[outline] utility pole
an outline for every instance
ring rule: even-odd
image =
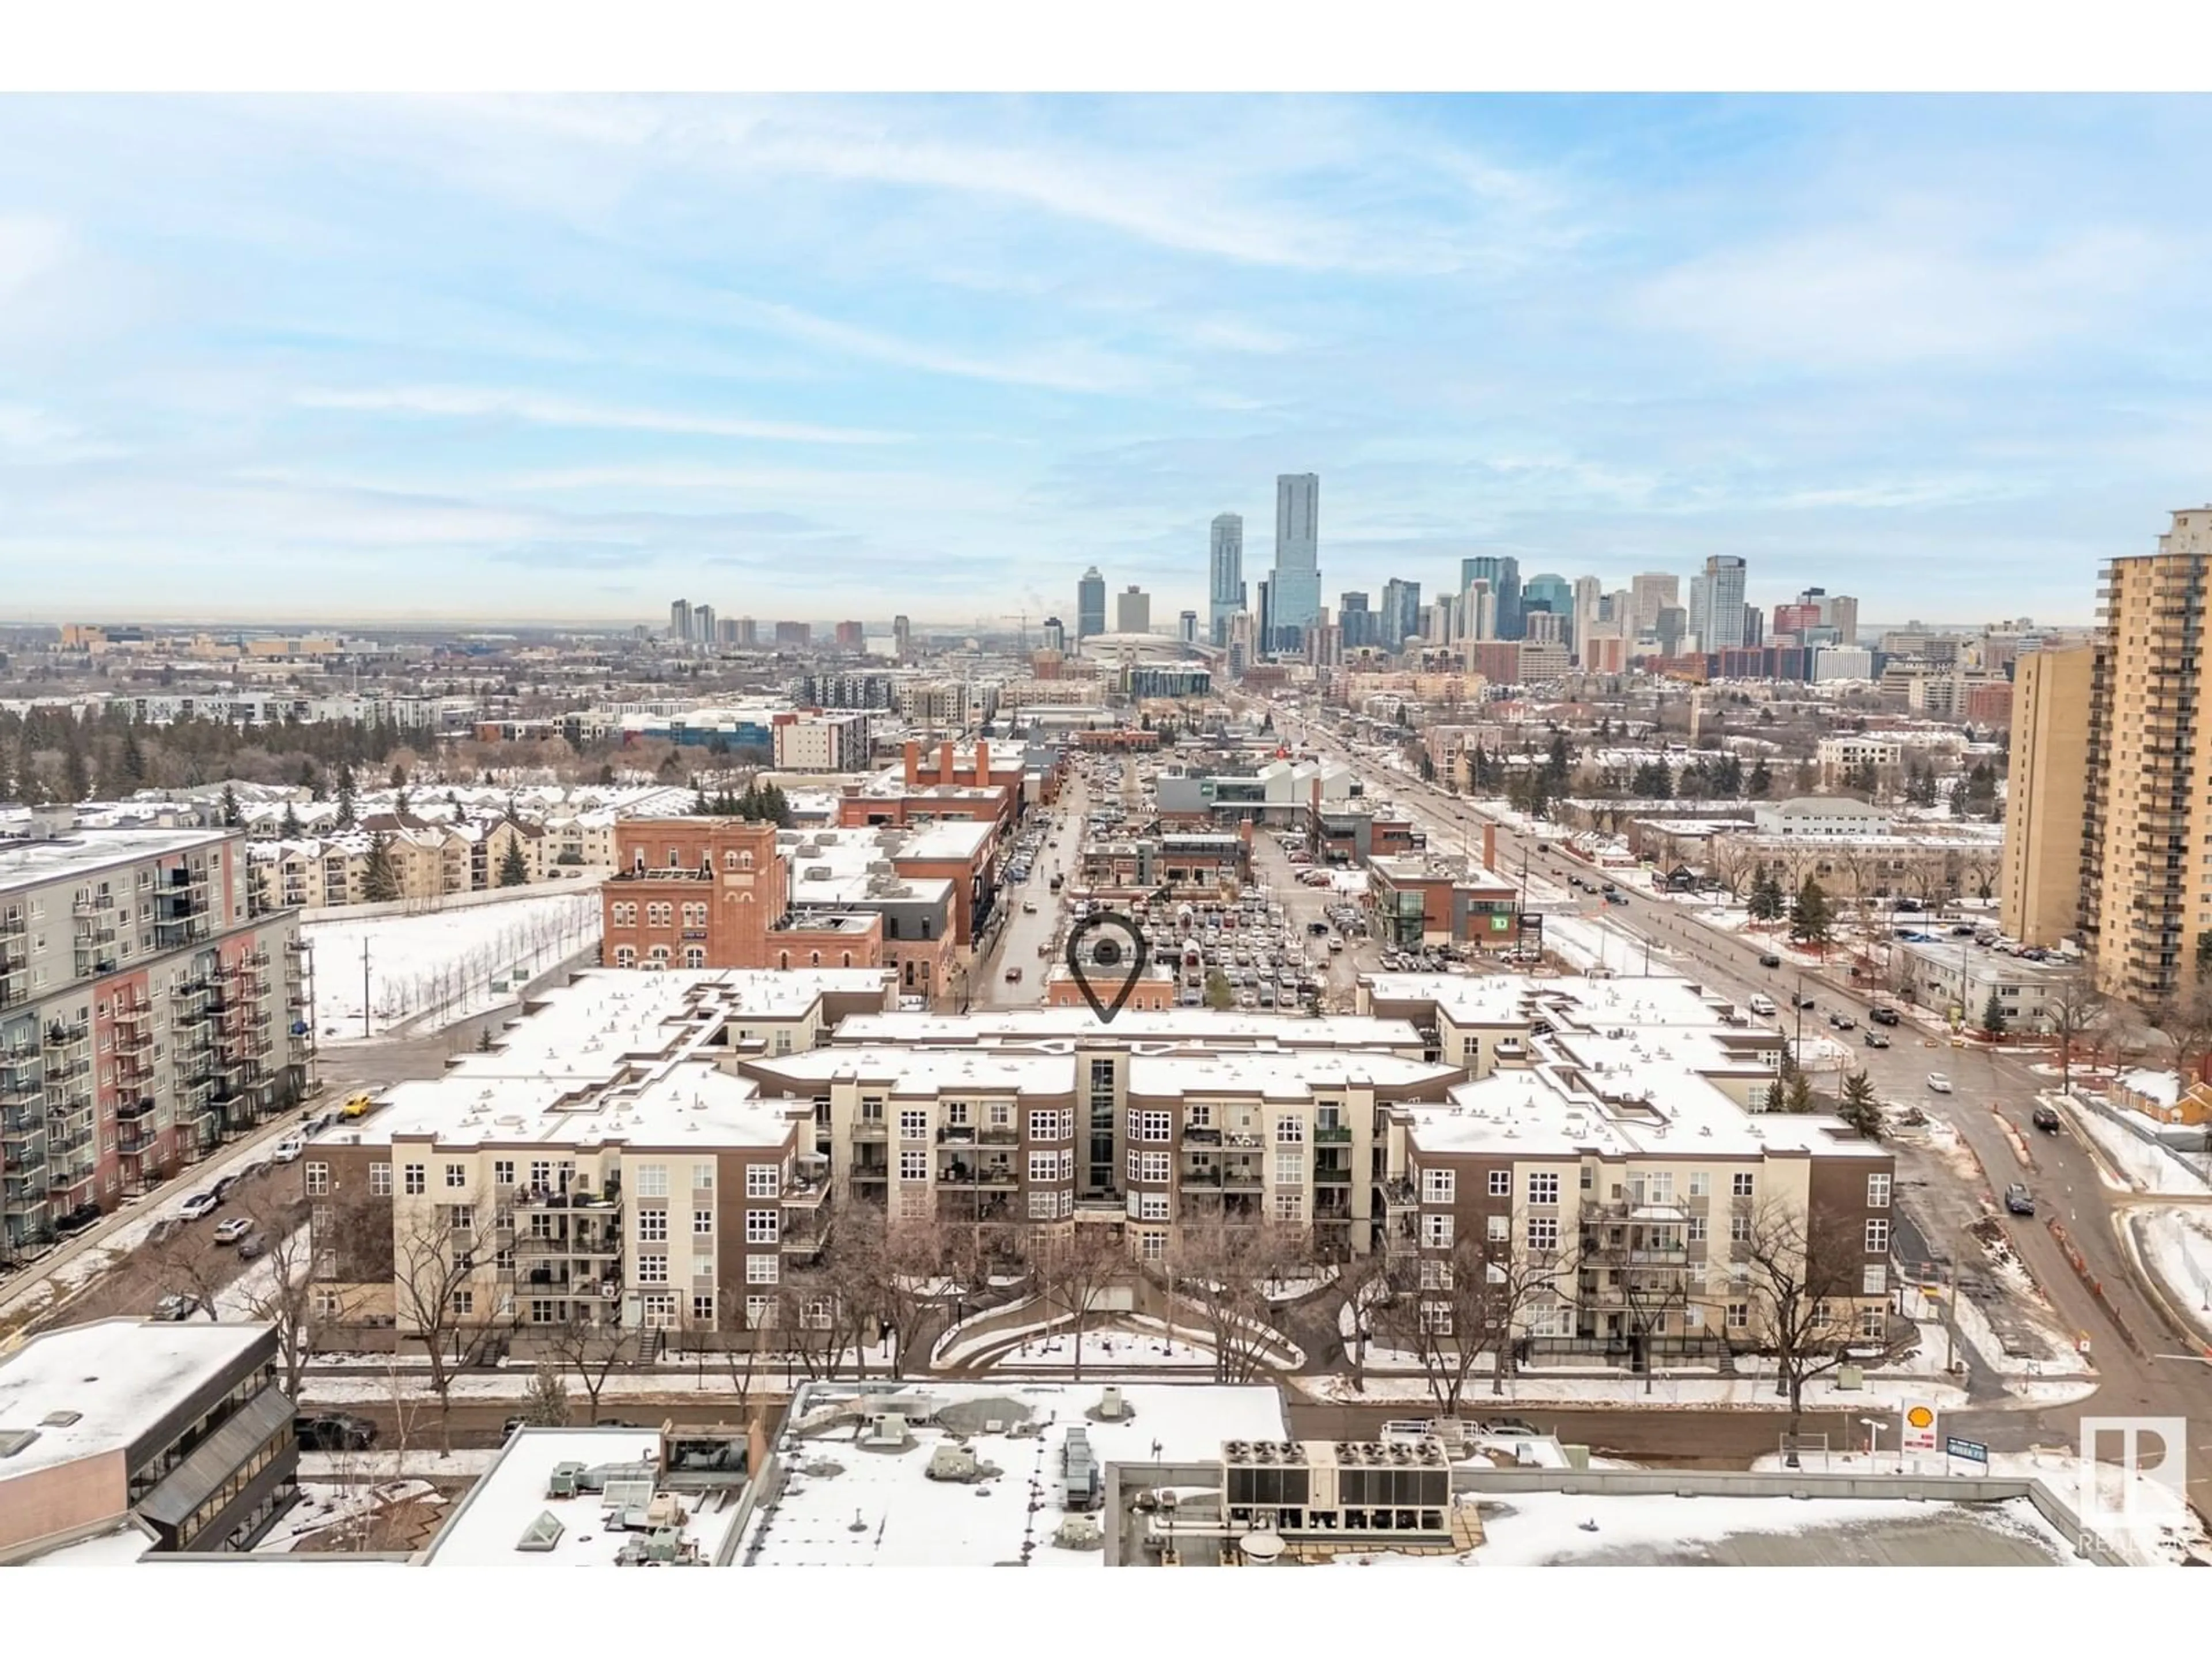
[[[371,1035],[370,1024],[371,1018],[370,1003],[370,958],[368,940],[365,936],[362,942],[362,1035],[365,1039]]]

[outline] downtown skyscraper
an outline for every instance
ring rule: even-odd
[[[1745,642],[1747,562],[1740,556],[1716,555],[1707,557],[1704,571],[1692,580],[1689,623],[1701,652],[1710,653],[1741,647]]]
[[[1509,556],[1479,556],[1462,560],[1459,590],[1463,595],[1477,580],[1486,582],[1492,601],[1494,638],[1514,641],[1523,636],[1522,590],[1517,558]]]
[[[1208,641],[1218,647],[1227,644],[1229,618],[1246,607],[1245,588],[1242,571],[1243,523],[1240,514],[1224,513],[1211,521],[1208,594]]]
[[[1076,636],[1079,641],[1106,632],[1106,583],[1097,567],[1089,568],[1079,582],[1077,613],[1078,622]]]
[[[1318,565],[1318,475],[1279,475],[1275,556],[1270,590],[1272,646],[1294,649],[1307,629],[1317,623],[1321,611],[1321,575]]]

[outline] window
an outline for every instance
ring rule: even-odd
[[[617,946],[615,951],[615,966],[624,969],[634,967],[635,963],[635,948],[630,945],[623,944]]]
[[[1889,1249],[1890,1237],[1890,1224],[1887,1218],[1875,1218],[1866,1221],[1864,1245],[1866,1254],[1886,1256]]]
[[[749,1295],[744,1301],[744,1315],[747,1328],[756,1330],[771,1328],[775,1326],[775,1298],[767,1295]]]
[[[1557,1251],[1559,1237],[1559,1223],[1557,1218],[1538,1217],[1530,1218],[1528,1227],[1528,1248],[1531,1252],[1546,1253]]]
[[[1143,1221],[1164,1222],[1170,1219],[1170,1200],[1167,1194],[1159,1193],[1146,1193],[1138,1196],[1138,1218]]]
[[[1455,1198],[1455,1171],[1449,1169],[1428,1168],[1423,1170],[1423,1200],[1424,1203],[1452,1204]]]
[[[1502,1213],[1493,1213],[1486,1218],[1486,1237],[1490,1243],[1506,1243],[1510,1238],[1510,1217]]]
[[[636,1260],[636,1279],[641,1284],[665,1284],[669,1282],[669,1257],[664,1253],[641,1253]]]
[[[772,1285],[779,1282],[780,1258],[774,1254],[756,1254],[746,1256],[745,1279],[747,1283]]]
[[[1867,1296],[1884,1296],[1887,1291],[1887,1263],[1867,1264],[1863,1269],[1862,1280],[1862,1294]]]
[[[637,1169],[637,1195],[641,1198],[655,1198],[665,1199],[669,1196],[668,1166],[665,1164],[641,1164]]]
[[[1867,1208],[1887,1208],[1890,1204],[1892,1177],[1888,1173],[1869,1174],[1867,1179]]]
[[[1274,1182],[1279,1186],[1295,1186],[1303,1184],[1305,1173],[1302,1151],[1279,1151],[1275,1156]]]
[[[1488,1171],[1486,1187],[1487,1194],[1492,1197],[1509,1197],[1511,1190],[1511,1177],[1510,1170],[1499,1169]]]
[[[1048,1152],[1032,1152],[1029,1158],[1029,1178],[1031,1182],[1051,1182],[1055,1178],[1058,1161],[1057,1154]]]
[[[1446,1249],[1452,1244],[1454,1235],[1454,1217],[1448,1213],[1424,1214],[1421,1218],[1422,1242],[1425,1248]]]
[[[1062,1114],[1048,1110],[1033,1111],[1029,1115],[1030,1135],[1034,1139],[1051,1140],[1060,1138],[1069,1131],[1064,1125]],[[1072,1121],[1072,1114],[1065,1115]]]
[[[744,1215],[745,1242],[775,1243],[779,1237],[780,1212],[772,1209],[762,1210],[748,1209]]]
[[[427,1167],[420,1164],[409,1164],[403,1166],[403,1190],[407,1196],[422,1195],[427,1191]]]
[[[706,967],[706,952],[703,947],[696,945],[684,947],[684,964],[687,969],[699,969]]]
[[[1725,1325],[1727,1329],[1736,1331],[1747,1330],[1749,1323],[1749,1306],[1747,1303],[1737,1302],[1726,1304],[1725,1314]]]
[[[1285,1115],[1277,1116],[1275,1129],[1275,1139],[1278,1143],[1293,1145],[1303,1144],[1305,1137],[1305,1127],[1303,1120],[1296,1115]]]
[[[1449,1261],[1432,1258],[1422,1258],[1419,1265],[1419,1287],[1425,1291],[1452,1289],[1452,1269]]]
[[[695,1239],[711,1238],[714,1233],[714,1213],[712,1210],[700,1209],[692,1212],[692,1233]]]
[[[716,1317],[716,1299],[711,1292],[694,1294],[691,1304],[691,1323],[696,1329],[708,1330],[714,1328]]]
[[[1532,1172],[1528,1180],[1528,1201],[1533,1205],[1556,1205],[1560,1201],[1561,1179],[1558,1173]]]
[[[1861,1339],[1879,1340],[1885,1336],[1887,1327],[1886,1309],[1879,1305],[1858,1309],[1856,1318],[1856,1334]]]
[[[781,1192],[781,1173],[780,1165],[747,1165],[745,1178],[745,1195],[750,1198],[775,1197]]]
[[[472,1232],[475,1225],[475,1206],[471,1205],[456,1205],[446,1206],[446,1224],[449,1231],[459,1232]]]
[[[633,902],[616,902],[611,908],[611,924],[619,927],[635,926],[636,919],[636,904]]]
[[[1203,1129],[1212,1127],[1212,1113],[1211,1104],[1199,1103],[1188,1108],[1186,1123],[1188,1127]]]
[[[1735,1215],[1730,1218],[1730,1227],[1729,1237],[1732,1243],[1747,1243],[1751,1237],[1751,1218],[1743,1215]]]
[[[392,1192],[392,1166],[387,1163],[370,1165],[368,1170],[369,1191],[372,1196],[388,1197]]]
[[[994,1102],[988,1104],[988,1126],[994,1128],[1003,1129],[1012,1127],[1013,1121],[1013,1109],[1011,1103],[1002,1102]]]
[[[512,1159],[495,1159],[494,1163],[494,1183],[495,1187],[510,1188],[515,1185],[515,1164]]]
[[[1164,1182],[1170,1179],[1170,1154],[1164,1152],[1146,1152],[1131,1155],[1135,1163],[1134,1177],[1142,1182],[1157,1183]]]
[[[330,1189],[330,1166],[325,1163],[310,1163],[305,1165],[305,1184],[307,1193],[311,1195],[326,1194]]]
[[[927,1152],[921,1150],[902,1151],[899,1155],[899,1171],[902,1182],[927,1182],[929,1176]]]
[[[1297,1223],[1304,1218],[1304,1193],[1297,1189],[1277,1191],[1274,1196],[1273,1208],[1273,1218],[1279,1221]]]
[[[692,1167],[692,1187],[695,1194],[711,1194],[715,1188],[715,1165],[710,1162],[695,1163]]]
[[[1709,1171],[1698,1170],[1691,1172],[1688,1178],[1688,1195],[1693,1199],[1709,1196],[1711,1188],[1711,1176]]]
[[[665,1243],[668,1238],[668,1213],[663,1208],[643,1208],[638,1213],[638,1237],[641,1243]]]
[[[473,1316],[474,1304],[473,1291],[467,1289],[459,1289],[453,1291],[450,1297],[451,1310],[457,1316],[466,1317]]]
[[[1141,1141],[1164,1142],[1173,1139],[1173,1115],[1168,1111],[1146,1110],[1127,1113],[1127,1131],[1130,1138]]]
[[[906,1109],[899,1113],[899,1135],[902,1139],[927,1139],[928,1136],[928,1115],[926,1110]]]
[[[1706,1242],[1708,1235],[1708,1224],[1706,1217],[1696,1216],[1688,1218],[1686,1222],[1686,1242],[1694,1244]]]
[[[644,1328],[663,1330],[672,1328],[676,1322],[677,1297],[672,1293],[652,1293],[641,1297],[641,1318]]]
[[[1731,1175],[1731,1195],[1736,1198],[1749,1198],[1754,1195],[1754,1174],[1748,1171],[1739,1171]]]

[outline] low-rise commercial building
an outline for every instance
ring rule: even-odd
[[[1488,951],[1510,950],[1518,944],[1519,890],[1512,883],[1467,866],[1463,861],[1440,858],[1382,857],[1370,862],[1371,912],[1376,936],[1392,949],[1417,949],[1428,945],[1473,945]]]

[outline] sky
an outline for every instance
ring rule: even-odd
[[[680,595],[732,615],[951,623],[1073,612],[1083,569],[1152,591],[1156,623],[1203,603],[1209,520],[1243,514],[1248,583],[1271,561],[1275,475],[1318,472],[1324,598],[1405,577],[1433,592],[1469,554],[1514,554],[1526,575],[1694,571],[1711,553],[1743,556],[1762,605],[1818,583],[1879,619],[2087,621],[2101,559],[2151,550],[2172,510],[2212,501],[2212,285],[2202,204],[2212,193],[2212,104],[2197,98],[1176,97],[1120,98],[11,98],[0,101],[0,617],[656,621]]]

